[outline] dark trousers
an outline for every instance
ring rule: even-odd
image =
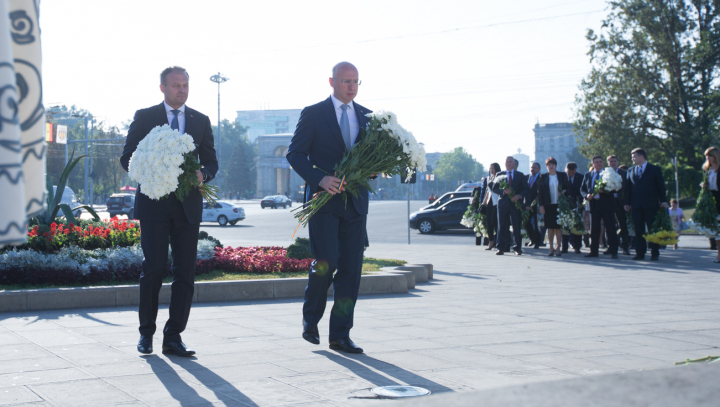
[[[574,249],[578,250],[582,248],[582,235],[569,234],[571,235],[562,235],[562,251],[567,252],[570,244]]]
[[[617,222],[618,222],[620,230],[620,245],[623,250],[627,251],[630,246],[630,240],[627,223],[627,213],[624,209],[623,203],[618,200],[617,202],[616,213]]]
[[[615,210],[607,210],[603,211],[599,210],[591,210],[591,253],[596,255],[599,251],[600,242],[603,237],[600,232],[602,227],[601,223],[604,222],[604,228],[608,238],[609,250],[610,254],[617,254],[619,244],[618,243],[617,228],[615,222]]]
[[[493,241],[497,245],[498,221],[498,213],[496,205],[488,205],[488,212],[487,216],[488,222],[488,238]]]
[[[521,218],[520,211],[511,203],[510,205],[502,206],[498,205],[498,230],[497,245],[499,250],[505,251],[509,251],[514,239],[514,250],[518,251],[522,251]],[[509,229],[512,224],[513,229],[512,238]]]
[[[139,330],[142,335],[152,336],[156,330],[156,321],[158,310],[158,299],[168,260],[168,240],[172,248],[172,268],[173,280],[171,288],[171,298],[169,308],[169,318],[164,328],[164,342],[182,341],[180,335],[186,327],[189,316],[194,290],[194,281],[199,225],[189,223],[181,203],[171,194],[171,211],[166,219],[152,220],[141,220],[141,245],[144,257],[140,279],[139,318],[140,325]]]
[[[327,293],[331,283],[334,287],[334,303],[331,311],[329,339],[335,340],[349,337],[349,332],[353,325],[354,309],[358,294],[360,282],[366,229],[366,215],[360,215],[355,209],[352,200],[348,199],[347,207],[339,213],[318,213],[310,218],[309,225],[310,246],[315,260],[312,264],[304,299],[303,312],[304,321],[309,325],[317,325],[323,316],[327,301]]]
[[[637,256],[644,257],[647,251],[647,246],[649,245],[653,257],[659,257],[659,245],[652,243],[648,244],[643,235],[645,234],[646,226],[648,231],[650,231],[657,215],[659,209],[632,208],[632,216],[634,224],[636,236],[635,237],[636,242],[635,247]]]
[[[539,245],[542,241],[542,236],[540,231],[538,227],[538,211],[537,207],[532,207],[529,218],[525,224],[525,229],[528,234],[530,240],[530,244],[534,246]]]

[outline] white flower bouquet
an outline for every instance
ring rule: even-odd
[[[151,199],[158,200],[167,197],[171,192],[182,202],[192,188],[199,188],[204,199],[214,204],[217,198],[218,187],[200,183],[197,179],[196,171],[200,169],[200,165],[192,153],[195,149],[195,145],[191,136],[187,134],[181,134],[167,125],[154,127],[147,136],[140,141],[129,162],[129,177],[141,185],[140,191]]]
[[[475,210],[472,205],[469,205],[461,221],[461,225],[474,230],[476,237],[487,236],[487,217],[483,214]]]
[[[364,187],[367,191],[373,192],[369,182],[371,176],[382,173],[390,176],[407,173],[408,180],[415,171],[425,172],[427,164],[424,147],[418,143],[411,133],[398,124],[396,115],[386,111],[379,111],[365,115],[370,119],[365,129],[360,129],[361,133],[360,141],[350,148],[336,167],[334,174],[328,174],[342,179],[345,183],[345,190],[340,194],[343,200],[347,203],[348,194],[358,197],[360,187]],[[310,218],[324,205],[334,197],[330,194],[323,191],[317,193],[305,204],[293,211],[295,217],[301,225],[306,226]]]
[[[607,167],[600,173],[600,177],[595,183],[594,189],[592,194],[596,195],[600,193],[613,193],[621,190],[623,182],[622,177],[618,174],[611,168]],[[589,201],[585,199],[582,205],[586,205]]]

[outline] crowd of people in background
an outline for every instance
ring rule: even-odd
[[[498,162],[489,165],[489,174],[473,192],[473,206],[487,215],[486,235],[476,238],[476,245],[487,245],[486,250],[495,250],[497,256],[512,252],[520,256],[523,251],[522,229],[527,233],[525,246],[535,248],[548,247],[548,256],[563,256],[572,246],[573,252],[580,255],[583,245],[590,250],[584,257],[599,257],[601,247],[605,249],[602,253],[617,259],[620,253],[631,256],[630,250],[635,249],[633,260],[644,260],[649,249],[652,262],[660,259],[660,246],[645,241],[642,231],[631,236],[628,230],[643,231],[651,229],[660,208],[666,208],[678,234],[687,227],[685,216],[676,199],[668,200],[661,168],[648,162],[646,152],[639,147],[631,151],[633,166],[620,165],[620,159],[614,155],[606,157],[594,156],[586,174],[579,173],[576,162],[568,162],[563,172],[558,170],[556,158],[548,157],[545,161],[546,172],[542,173],[540,163],[534,162],[528,176],[517,170],[518,162],[514,157],[507,157],[502,171]],[[587,235],[563,234],[563,229],[558,223],[558,198],[562,195],[566,196],[572,210],[581,214]],[[708,176],[702,187],[711,191],[720,213],[720,192],[718,182],[718,171],[720,164],[720,150],[714,146],[705,151],[706,161],[702,168]],[[595,185],[606,165],[622,177],[622,188],[617,191],[596,193]],[[718,252],[715,262],[720,263],[720,250],[715,239],[711,239],[712,248]],[[528,213],[523,220],[523,209]]]

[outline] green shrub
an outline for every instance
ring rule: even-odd
[[[309,239],[305,238],[296,238],[294,243],[288,247],[287,252],[287,257],[301,260],[306,259],[313,258],[312,251],[311,253]]]

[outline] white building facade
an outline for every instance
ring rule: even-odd
[[[236,123],[248,128],[248,137],[249,141],[254,142],[258,137],[263,135],[278,134],[294,133],[296,127],[301,113],[301,109],[284,109],[282,110],[259,110],[237,111]]]
[[[535,134],[535,161],[541,164],[541,172],[546,173],[545,160],[549,157],[553,157],[558,161],[557,171],[564,171],[566,165],[569,160],[568,158],[578,146],[575,135],[573,131],[571,123],[557,123],[543,124],[537,123],[533,130]],[[583,169],[578,169],[582,172]]]

